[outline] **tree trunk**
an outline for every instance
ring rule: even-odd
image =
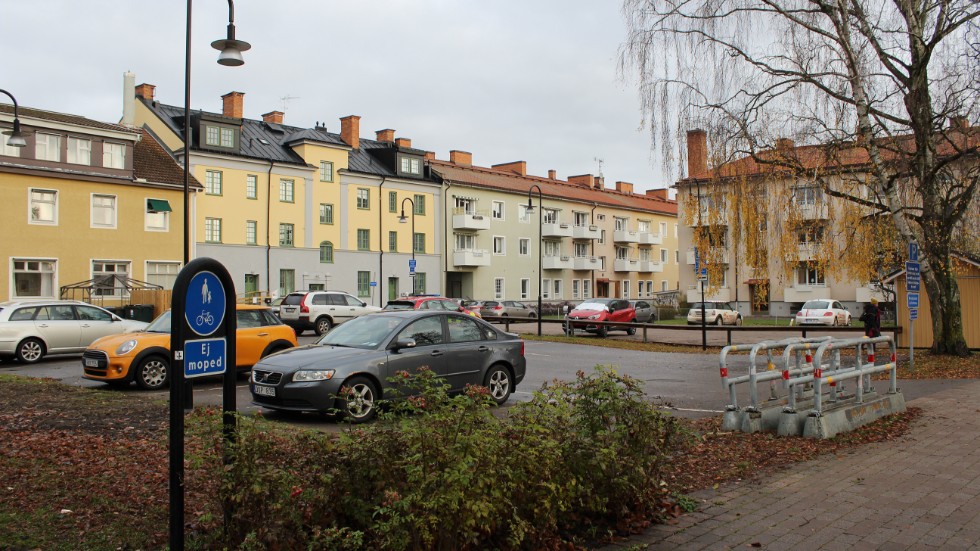
[[[944,258],[930,258],[931,269],[922,273],[923,281],[929,298],[933,332],[933,343],[930,351],[935,354],[953,354],[967,357],[970,353],[963,333],[962,316],[962,308],[957,280],[948,256]]]

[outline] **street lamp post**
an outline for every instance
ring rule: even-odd
[[[542,217],[543,213],[542,200],[542,190],[538,185],[534,184],[528,189],[528,198],[527,213],[533,213],[534,209],[532,201],[532,190],[537,189],[539,202],[538,206],[539,222],[539,236],[538,281],[537,316],[537,335],[542,336],[542,318],[543,314],[542,305],[542,258],[543,254],[542,227]]]
[[[701,317],[702,339],[702,350],[706,350],[706,337],[705,302],[705,296],[704,287],[707,280],[702,278],[699,266],[697,276],[701,292]],[[701,182],[698,180],[697,187],[698,229],[697,232],[704,232],[702,225]]]
[[[27,146],[26,139],[25,139],[20,129],[20,122],[18,116],[18,104],[14,96],[8,92],[0,88],[0,92],[6,95],[13,101],[13,126],[7,141],[8,146],[21,148]]]
[[[405,201],[411,204],[411,247],[412,261],[410,267],[410,275],[412,278],[412,291],[415,292],[414,274],[415,262],[415,205],[413,200],[406,196],[401,203],[401,213],[399,219],[399,223],[407,223],[408,219],[404,210]]]

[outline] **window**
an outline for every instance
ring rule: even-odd
[[[668,289],[668,283],[666,280],[662,280],[664,281],[661,281],[661,291],[667,291]]]
[[[824,273],[813,262],[803,262],[798,265],[797,270],[797,284],[803,286],[822,286],[826,284]]]
[[[519,238],[519,256],[529,256],[529,247],[530,239],[526,238]]]
[[[412,159],[411,162],[411,173],[416,174],[421,174],[421,161],[418,159]]]
[[[222,239],[221,227],[222,219],[218,218],[205,218],[205,242],[214,243],[221,243]]]
[[[400,162],[401,172],[411,174],[421,174],[421,161],[416,158],[405,157],[401,157]]]
[[[629,249],[625,247],[616,247],[616,259],[621,260],[628,260],[628,253]]]
[[[257,176],[251,174],[246,176],[246,199],[257,199]]]
[[[370,240],[370,229],[357,229],[357,246],[358,250],[366,251],[371,249],[370,248],[369,244]]]
[[[639,220],[638,223],[638,232],[643,233],[650,233],[651,225],[649,221]]]
[[[280,182],[279,198],[281,202],[287,202],[291,203],[294,202],[294,180],[290,179],[281,179]]]
[[[205,186],[205,192],[209,195],[222,195],[222,172],[210,170],[206,171]]]
[[[55,280],[57,260],[53,259],[16,259],[12,260],[13,270],[12,269],[14,288],[11,298],[40,297],[54,297],[57,289]]]
[[[9,132],[9,127],[0,128],[0,155],[15,157],[21,157],[21,147],[15,147],[7,144],[8,137],[3,134],[5,132]]]
[[[416,272],[414,277],[413,288],[413,292],[416,294],[426,294],[426,274],[423,272]]]
[[[551,279],[542,279],[541,282],[541,290],[540,290],[543,299],[550,299]]]
[[[415,233],[413,239],[413,251],[417,253],[425,253],[425,233]]]
[[[668,258],[669,252],[667,249],[661,248],[660,251],[660,262],[664,264],[668,263]]]
[[[320,224],[331,225],[334,223],[333,216],[333,204],[320,204],[319,209],[319,216]]]
[[[91,141],[87,139],[68,137],[67,142],[67,162],[72,164],[91,165]]]
[[[55,190],[48,190],[32,188],[29,191],[29,223],[36,224],[57,224],[58,207],[57,198],[59,193]]]
[[[492,201],[491,212],[493,219],[498,220],[504,220],[504,203],[501,201]]]
[[[554,224],[558,223],[558,211],[555,209],[551,209],[545,208],[543,211],[542,223],[549,224]]]
[[[572,280],[572,299],[578,299],[580,296],[580,280]]]
[[[388,206],[389,212],[394,213],[398,213],[398,203],[397,192],[391,190],[388,194]]]
[[[504,278],[499,278],[494,278],[494,298],[497,300],[504,300]]]
[[[333,182],[334,178],[333,173],[333,162],[329,161],[320,161],[320,181],[325,182]]]
[[[91,227],[112,228],[116,228],[116,197],[111,195],[105,195],[93,194],[92,198]]]
[[[638,249],[639,253],[639,260],[644,261],[649,261],[651,256],[651,250],[647,248],[640,248]]]
[[[553,299],[561,299],[563,292],[563,280],[559,279],[553,280]]]
[[[793,197],[795,205],[800,206],[810,206],[822,203],[823,201],[823,192],[820,186],[801,186],[793,188]]]
[[[505,255],[505,238],[501,236],[493,236],[493,254],[498,255]]]
[[[674,237],[677,238],[678,236],[678,224],[675,223],[673,227],[674,227]]]
[[[169,290],[173,289],[174,284],[181,267],[180,262],[151,262],[146,263],[146,278],[147,282],[159,285]]]
[[[367,271],[357,271],[357,291],[358,297],[370,297],[370,273]]]
[[[334,251],[332,242],[326,241],[320,243],[320,263],[334,263]]]
[[[475,214],[475,201],[467,198],[456,197],[454,201],[455,205],[455,210],[454,214]]]
[[[667,223],[665,222],[660,222],[659,227],[660,225],[660,236],[662,237],[666,237],[667,231]]]
[[[389,240],[388,238],[389,243],[388,248],[389,252],[397,252],[397,246],[398,236],[396,231],[389,231]]]
[[[425,215],[426,207],[425,196],[421,194],[415,194],[413,197],[414,211],[415,215]]]
[[[542,241],[543,255],[546,257],[561,257],[561,241]]]
[[[823,242],[824,236],[824,228],[822,224],[810,224],[805,226],[798,231],[798,236],[799,244],[804,245]]]
[[[150,231],[158,231],[165,232],[169,230],[169,221],[171,209],[168,201],[160,199],[153,199],[149,198],[146,200],[145,213],[145,230]]]
[[[106,142],[103,145],[103,166],[107,168],[121,169],[125,168],[125,144],[110,143]]]
[[[518,218],[519,222],[524,223],[530,223],[530,216],[528,210],[527,205],[521,204],[518,207]]]
[[[675,252],[675,263],[678,264],[680,263],[679,254],[679,252],[681,251],[677,250]]]
[[[591,284],[591,280],[582,280],[583,291],[582,298],[587,299],[592,298]]]
[[[582,243],[578,242],[574,244],[574,253],[575,257],[579,258],[590,257],[590,247],[588,243]]]
[[[530,279],[526,278],[522,278],[520,281],[520,285],[521,289],[520,294],[520,299],[524,300],[528,299],[530,294]]]
[[[474,250],[476,247],[476,236],[471,234],[455,233],[455,250],[459,251],[462,250]]]
[[[280,269],[280,296],[284,297],[295,290],[295,270],[291,269]]]
[[[252,220],[248,220],[246,223],[246,244],[251,245],[257,245],[257,221]]]
[[[449,333],[449,338],[451,342],[466,342],[479,341],[483,340],[483,331],[480,326],[475,320],[468,318],[451,317],[446,319]]]
[[[605,238],[606,232],[603,228],[603,230],[600,230],[599,241],[598,239],[599,244],[604,244],[605,242]]]
[[[126,289],[122,286],[122,282],[118,278],[124,280],[130,276],[130,264],[126,262],[100,261],[93,261],[92,267],[94,295],[103,296],[126,296]]]
[[[629,299],[630,297],[631,282],[628,280],[623,280],[622,285],[622,297],[620,298]]]
[[[205,134],[206,136],[206,145],[212,145],[216,146],[220,145],[220,131],[219,127],[211,126],[207,126]]]
[[[614,219],[614,227],[616,231],[626,231],[628,226],[628,219],[624,218],[616,217]]]
[[[589,225],[589,214],[585,212],[573,212],[573,221],[575,226],[585,226]]]
[[[58,135],[48,134],[37,132],[35,136],[36,143],[35,148],[35,158],[41,160],[59,162],[61,161],[61,137]]]
[[[368,189],[358,188],[356,194],[356,207],[359,209],[370,209],[369,191]]]
[[[279,247],[294,247],[294,224],[288,223],[280,223],[279,228]]]

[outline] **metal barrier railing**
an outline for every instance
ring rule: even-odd
[[[821,388],[825,383],[833,387],[844,380],[857,379],[856,402],[862,403],[865,386],[870,386],[870,378],[872,374],[890,371],[889,394],[897,393],[897,352],[894,338],[882,336],[873,338],[844,339],[825,343],[818,348],[814,357],[814,363],[819,366],[824,354],[829,350],[834,352],[831,365],[832,372],[825,374],[820,368],[813,372],[814,394],[814,406],[811,416],[819,416],[823,414]],[[888,343],[890,350],[890,361],[879,366],[875,362],[875,348],[878,343]],[[855,365],[850,368],[841,368],[840,363],[840,349],[855,347]],[[864,347],[871,345],[868,363],[862,363],[862,354]],[[830,400],[835,402],[838,393],[832,391]]]

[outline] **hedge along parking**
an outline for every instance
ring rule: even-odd
[[[469,387],[464,394],[452,396],[430,370],[399,374],[411,397],[391,403],[375,423],[347,429],[339,435],[272,425],[255,417],[241,417],[233,464],[222,465],[220,423],[215,415],[196,415],[189,424],[201,443],[191,461],[187,484],[217,484],[191,524],[188,546],[205,548],[381,550],[436,549],[543,549],[568,541],[588,540],[648,523],[662,508],[669,491],[660,476],[680,434],[677,421],[644,399],[639,381],[599,365],[590,375],[580,371],[574,381],[553,383],[534,393],[532,400],[512,406],[506,416],[493,416],[493,403],[484,387]],[[231,508],[230,525],[222,526],[222,507]]]

